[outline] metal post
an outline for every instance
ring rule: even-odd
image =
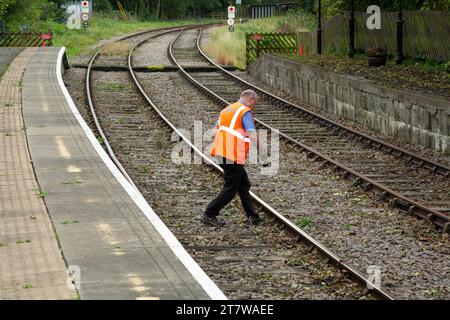
[[[403,7],[403,0],[399,0],[399,8],[397,24],[397,48],[394,60],[397,64],[401,64],[404,60],[403,51],[403,12],[402,13]]]
[[[321,19],[321,0],[318,0],[318,19],[317,38],[317,53],[320,54],[322,53],[322,38]]]
[[[349,23],[349,39],[348,56],[352,58],[354,57],[355,49],[354,42],[355,44],[355,25],[354,6],[354,0],[352,0],[351,3],[351,7]]]

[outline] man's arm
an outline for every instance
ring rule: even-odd
[[[259,145],[258,140],[256,129],[255,127],[252,113],[249,111],[244,114],[244,115],[242,119],[243,126],[248,135],[250,139],[250,147],[256,147],[263,164],[267,163],[267,151],[265,146],[261,145]]]

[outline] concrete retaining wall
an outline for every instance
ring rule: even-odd
[[[259,80],[275,88],[286,92],[328,112],[339,115],[382,133],[399,138],[403,141],[414,144],[419,144],[450,155],[450,101],[442,97],[436,96],[427,96],[408,91],[386,88],[365,79],[344,75],[340,75],[324,71],[314,66],[308,65],[273,55],[264,55],[248,67],[248,72]]]

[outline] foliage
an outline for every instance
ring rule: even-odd
[[[0,18],[1,18],[5,15],[7,11],[9,6],[13,5],[16,1],[17,0],[4,0],[0,1]]]
[[[0,8],[0,20],[4,20],[8,30],[19,30],[25,25],[31,29],[36,27],[38,25],[44,8],[47,3],[47,1],[42,0],[38,1],[34,0],[5,0],[1,0]]]
[[[447,0],[403,0],[403,8],[406,10],[450,10],[450,2]],[[354,0],[354,9],[357,11],[366,11],[367,7],[371,5],[378,5],[382,10],[387,11],[395,11],[399,9],[399,1],[385,0]],[[323,8],[333,8],[338,11],[347,10],[351,9],[351,4],[352,0],[323,0],[322,3]]]
[[[96,12],[101,12],[109,14],[112,10],[112,5],[110,0],[95,0],[93,3],[93,10]]]
[[[89,53],[94,50],[95,45],[101,40],[108,39],[117,35],[130,33],[153,28],[159,28],[185,24],[199,23],[194,20],[179,20],[167,21],[163,20],[143,21],[132,20],[130,21],[124,21],[97,13],[97,14],[91,17],[87,36],[83,29],[78,30],[76,29],[70,30],[65,25],[52,21],[47,21],[40,26],[40,31],[52,30],[54,36],[53,43],[54,46],[65,46],[70,57],[71,56]]]

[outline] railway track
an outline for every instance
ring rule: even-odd
[[[201,49],[202,29],[181,32],[172,44],[169,54],[172,60],[180,69],[185,77],[195,86],[223,106],[227,105],[235,99],[243,89],[254,89],[261,97],[259,104],[255,110],[255,120],[259,126],[277,131],[280,136],[307,152],[308,156],[323,163],[323,167],[330,166],[345,178],[353,179],[355,185],[360,185],[364,190],[377,192],[381,200],[389,201],[391,206],[403,209],[408,213],[427,220],[446,232],[450,232],[450,168],[344,126],[276,96],[241,79],[212,61]],[[198,73],[183,69],[183,66],[204,65],[216,66],[218,72]]]
[[[390,295],[376,287],[366,288],[367,280],[363,274],[346,264],[337,256],[272,208],[256,195],[252,195],[257,206],[268,218],[264,224],[258,227],[246,227],[244,217],[238,206],[233,204],[228,213],[237,222],[217,230],[199,224],[199,216],[207,201],[215,195],[221,179],[216,179],[222,170],[198,149],[175,127],[146,94],[132,68],[133,51],[148,40],[165,35],[176,30],[166,30],[136,42],[128,53],[129,74],[122,72],[109,72],[107,77],[102,77],[102,72],[91,70],[101,52],[97,52],[91,60],[86,73],[86,92],[96,129],[112,159],[127,178],[134,183],[192,256],[229,298],[316,299],[362,299],[366,298],[393,299]],[[207,166],[177,165],[172,162],[171,154],[179,139],[204,160]],[[177,142],[170,138],[174,131],[178,137]]]

